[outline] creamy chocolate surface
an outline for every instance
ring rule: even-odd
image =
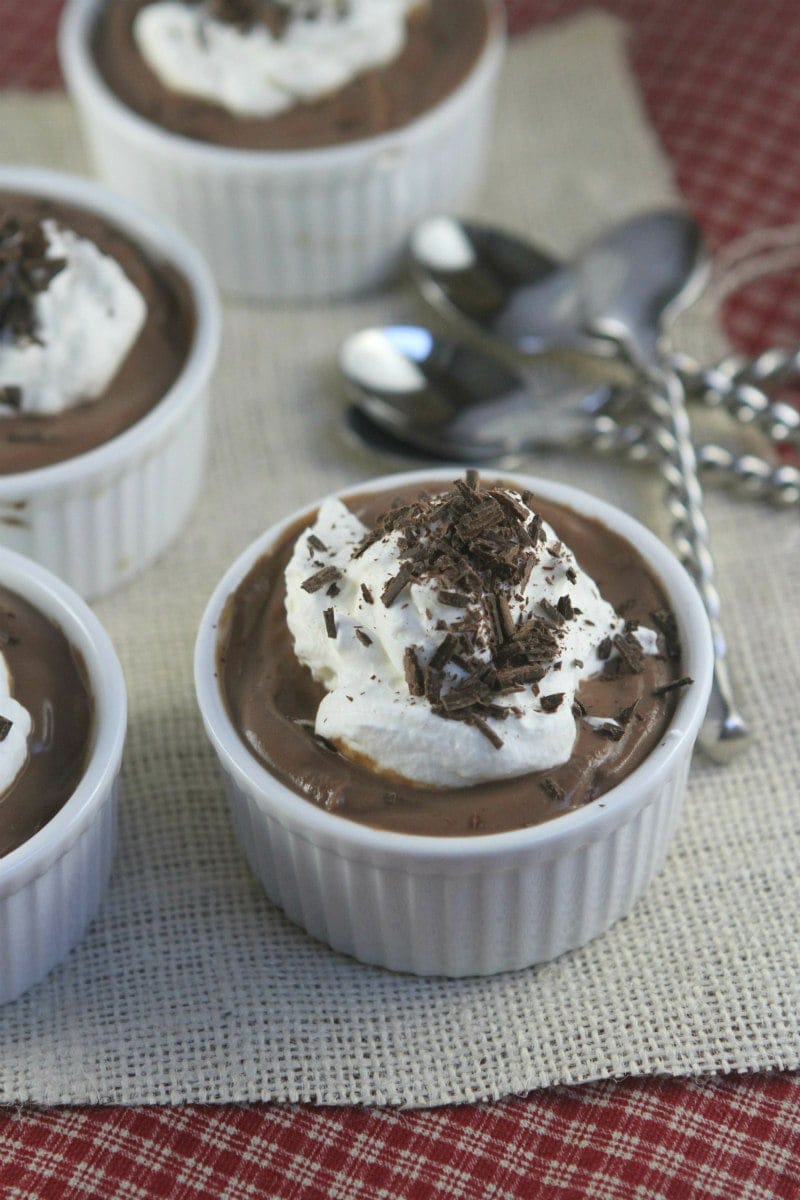
[[[49,821],[69,799],[81,779],[86,764],[92,727],[93,705],[83,665],[62,631],[21,596],[0,586],[0,642],[12,679],[12,694],[30,713],[33,724],[29,741],[29,759],[15,781],[0,798],[0,855],[5,855],[26,841]]]
[[[229,600],[219,627],[218,675],[230,716],[245,746],[282,782],[313,803],[364,824],[400,832],[441,836],[491,833],[527,827],[590,803],[617,784],[648,756],[665,732],[676,706],[676,692],[654,695],[654,690],[681,677],[679,652],[645,656],[642,673],[593,678],[583,683],[577,695],[591,717],[620,713],[636,704],[619,740],[611,740],[580,720],[570,761],[549,770],[463,788],[427,788],[396,782],[343,756],[313,734],[313,721],[324,690],[296,658],[285,616],[284,571],[300,529],[312,524],[314,518],[289,531],[275,551],[259,561]],[[603,597],[627,618],[655,628],[651,613],[669,611],[664,590],[635,548],[603,525],[567,509],[536,498],[534,508],[574,552],[580,566],[595,580]],[[421,490],[417,487],[391,493],[345,497],[346,505],[369,526],[397,494],[412,500]],[[443,491],[446,485],[436,483],[429,492]]]
[[[29,195],[0,191],[0,224],[8,218],[52,219],[95,243],[102,252],[116,259],[145,300],[148,315],[140,334],[110,384],[99,396],[53,416],[15,414],[0,420],[0,474],[12,474],[52,464],[76,456],[106,442],[141,420],[163,397],[181,372],[190,348],[194,327],[193,304],[187,283],[167,264],[153,262],[129,237],[102,218],[81,208]]]
[[[409,17],[407,42],[401,54],[386,66],[363,73],[341,89],[314,103],[300,104],[273,117],[245,117],[231,113],[222,106],[170,90],[155,75],[140,54],[132,33],[135,16],[150,0],[110,0],[102,8],[94,31],[93,48],[98,67],[109,88],[131,109],[163,128],[199,141],[240,148],[272,150],[306,149],[349,142],[401,128],[436,105],[463,81],[479,57],[487,38],[488,12],[485,0],[435,0]]]

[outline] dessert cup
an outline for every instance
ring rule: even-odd
[[[227,600],[257,562],[304,513],[296,513],[267,531],[240,556],[218,585],[203,616],[195,651],[195,683],[206,731],[219,759],[235,830],[250,864],[272,900],[317,939],[364,962],[423,975],[461,976],[496,973],[550,960],[593,939],[628,912],[662,866],[680,813],[693,747],[706,709],[714,657],[707,617],[693,582],[663,543],[627,514],[577,489],[532,477],[503,473],[498,477],[601,522],[630,541],[663,585],[678,623],[683,670],[695,683],[683,692],[664,737],[641,765],[598,800],[539,825],[504,833],[459,837],[432,837],[381,831],[324,810],[283,785],[248,751],[231,720],[216,672],[217,633]],[[453,467],[380,478],[338,493],[343,496],[453,479]]]
[[[35,835],[0,859],[0,1004],[14,999],[46,975],[77,944],[100,905],[110,873],[115,846],[118,781],[126,730],[127,704],[123,673],[113,647],[98,619],[78,596],[52,573],[9,550],[0,547],[0,582],[25,598],[59,627],[83,660],[94,705],[93,732],[81,782],[66,803]]]
[[[59,173],[30,168],[0,167],[0,189],[44,196],[89,210],[122,231],[149,253],[173,267],[189,287],[194,307],[194,332],[183,369],[161,400],[135,425],[93,449],[57,463],[0,477],[0,543],[49,567],[85,598],[96,598],[128,580],[161,554],[185,523],[198,495],[205,460],[209,406],[208,385],[217,357],[220,332],[220,311],[213,280],[200,255],[177,233],[98,184]]]
[[[91,35],[100,0],[69,0],[62,19],[59,40],[60,61],[69,93],[77,106],[88,145],[99,177],[182,227],[204,251],[223,289],[252,299],[295,300],[349,295],[381,284],[399,264],[408,235],[416,222],[429,212],[459,208],[480,178],[490,131],[495,85],[504,50],[504,22],[499,0],[487,0],[491,17],[486,45],[468,76],[454,91],[420,117],[394,132],[332,147],[292,151],[243,150],[199,142],[161,128],[124,105],[103,80],[91,53]]]

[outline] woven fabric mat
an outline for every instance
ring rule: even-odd
[[[254,305],[227,306],[223,353],[216,381],[213,447],[205,492],[189,528],[161,562],[124,591],[98,605],[127,669],[131,712],[119,857],[106,903],[82,945],[40,986],[0,1012],[0,1103],[123,1103],[274,1100],[421,1106],[498,1097],[546,1085],[628,1075],[790,1068],[800,1064],[800,912],[796,867],[800,852],[800,743],[796,735],[800,665],[800,527],[796,516],[717,496],[708,505],[733,650],[734,673],[755,729],[755,748],[724,771],[695,763],[684,821],[667,866],[628,919],[592,945],[543,967],[495,978],[451,982],[400,976],[356,964],[310,940],[267,902],[234,843],[212,754],[205,743],[193,696],[190,652],[205,599],[232,558],[270,522],[331,489],[399,466],[348,439],[332,363],[339,340],[360,325],[419,312],[404,289],[353,304],[281,311]],[[513,45],[504,81],[492,163],[476,210],[564,252],[612,218],[674,198],[669,172],[648,128],[628,73],[622,25],[601,14],[592,14]],[[0,158],[82,170],[84,165],[71,112],[63,97],[14,97],[0,100]],[[659,485],[645,474],[592,461],[547,457],[530,469],[589,487],[663,530]],[[780,558],[770,571],[764,548]]]

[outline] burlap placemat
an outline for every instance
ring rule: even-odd
[[[358,304],[280,312],[257,306],[229,306],[215,396],[214,435],[207,485],[191,526],[165,559],[126,590],[97,606],[121,654],[129,682],[131,715],[119,857],[106,903],[81,947],[45,982],[0,1013],[0,1101],[52,1103],[282,1100],[419,1106],[495,1097],[544,1085],[622,1075],[786,1068],[799,1062],[800,923],[795,867],[800,855],[798,714],[800,531],[796,512],[778,514],[730,499],[709,498],[709,509],[734,651],[734,670],[757,734],[754,751],[723,771],[696,763],[683,824],[667,867],[631,916],[596,943],[543,967],[497,978],[451,982],[403,977],[358,965],[312,942],[268,904],[234,844],[211,752],[204,742],[191,687],[191,650],[203,604],[224,567],[268,522],[327,490],[397,465],[346,440],[331,362],[341,337],[361,324],[413,312],[411,296],[402,291]],[[609,218],[671,197],[669,173],[646,125],[625,64],[623,29],[609,18],[595,15],[513,46],[502,92],[496,144],[479,211],[566,250]],[[78,169],[83,164],[70,111],[62,98],[15,98],[0,104],[0,157]],[[642,475],[592,463],[548,457],[533,469],[596,489],[658,526],[659,487]]]

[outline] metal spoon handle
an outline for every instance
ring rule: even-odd
[[[697,468],[701,481],[732,488],[746,498],[767,502],[777,507],[800,506],[800,469],[788,464],[775,466],[762,457],[748,454],[737,455],[718,443],[705,443],[696,447]],[[589,450],[603,455],[618,456],[632,463],[653,463],[660,453],[653,441],[652,431],[649,426],[637,423],[623,424],[607,414],[601,414],[593,418],[587,441]]]
[[[736,701],[727,665],[727,646],[720,620],[720,600],[715,581],[715,570],[709,543],[709,530],[703,507],[703,495],[698,476],[698,467],[685,400],[684,388],[678,375],[668,368],[654,368],[651,373],[652,387],[647,390],[647,403],[657,422],[653,438],[661,454],[659,466],[667,485],[667,503],[673,522],[673,536],[677,554],[694,578],[710,620],[715,654],[714,685],[705,727],[701,735],[701,743],[708,754],[718,762],[729,761],[749,733]]]
[[[800,449],[800,411],[785,402],[771,400],[763,388],[773,381],[779,381],[800,372],[800,349],[795,351],[771,349],[739,370],[731,363],[733,370],[726,369],[724,364],[704,368],[681,356],[674,356],[673,364],[679,372],[691,399],[700,401],[710,407],[722,406],[738,422],[758,429],[773,441],[787,443]]]

